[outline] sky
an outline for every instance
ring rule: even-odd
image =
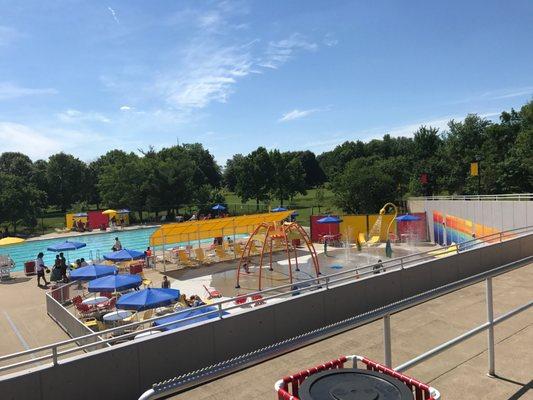
[[[533,98],[533,2],[528,0],[502,1],[317,1],[313,0],[157,1],[0,0],[0,151],[22,151],[35,160],[64,150],[88,162],[114,148],[132,151],[200,141],[222,164],[235,153],[247,154],[259,146],[284,150],[310,149],[318,154],[348,140],[370,140],[388,134],[408,137],[422,124],[444,128],[450,119],[460,120],[472,112],[494,120],[502,110],[517,108]]]

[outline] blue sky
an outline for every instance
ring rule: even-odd
[[[153,145],[156,149],[180,142],[202,142],[222,163],[235,153],[247,153],[260,145],[284,150],[309,149],[319,154],[346,140],[368,140],[389,133],[395,136],[411,134],[421,123],[444,128],[449,118],[461,119],[470,111],[494,119],[501,110],[520,106],[533,97],[533,3],[529,1],[334,1],[79,1],[0,1],[0,151],[23,151],[35,160],[62,150],[89,161],[115,147],[133,151]]]

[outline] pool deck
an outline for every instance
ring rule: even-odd
[[[133,225],[127,226],[123,228],[119,228],[114,230],[109,230],[104,231],[96,229],[91,231],[82,232],[72,231],[71,230],[65,231],[58,231],[29,238],[25,241],[36,241],[41,240],[61,238],[68,237],[75,237],[107,233],[115,233],[119,234],[120,232],[125,231],[147,228],[159,227],[159,224],[144,224],[142,225]]]
[[[486,333],[481,334],[405,372],[409,375],[431,385],[440,391],[442,399],[533,399],[533,347],[533,311],[530,309],[495,327],[496,349],[495,357],[497,378],[487,377]],[[347,354],[364,355],[378,362],[383,362],[382,332],[382,320],[361,327],[308,346],[171,397],[173,399],[218,400],[233,399],[277,399],[273,388],[275,381],[285,376]],[[393,365],[398,365],[473,328],[486,321],[485,286],[479,283],[391,316]],[[494,311],[497,316],[530,300],[533,292],[533,264],[493,279]]]

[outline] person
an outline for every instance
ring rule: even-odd
[[[195,213],[193,213],[189,220],[190,221],[194,221],[198,219],[197,214]]]
[[[37,279],[38,287],[42,287],[40,282],[41,278],[44,280],[44,286],[46,286],[50,283],[46,281],[45,273],[46,267],[43,259],[44,255],[42,252],[38,253],[37,258],[35,261],[37,275]]]
[[[169,281],[167,276],[165,275],[162,282],[161,287],[166,289],[170,288],[170,281]]]
[[[243,261],[242,268],[243,266],[244,271],[248,274],[250,273],[249,268],[249,263],[250,261],[248,257],[245,257]]]
[[[150,247],[149,245],[144,253],[146,258],[146,267],[150,268],[151,266],[152,256],[152,252]]]
[[[89,265],[88,264],[87,261],[83,258],[81,258],[80,263],[80,267],[84,267]]]
[[[232,241],[231,237],[228,236],[227,239],[228,244],[231,244],[229,245],[233,244],[233,239]]]
[[[115,242],[112,248],[113,251],[118,251],[122,250],[122,246],[121,242],[120,242],[118,237],[115,237]]]
[[[67,283],[69,280],[67,276],[67,266],[66,259],[63,252],[60,252],[59,254],[60,258],[61,266],[60,264],[61,277],[63,280],[63,282]]]
[[[50,279],[57,282],[57,281],[61,280],[61,260],[59,255],[56,255],[51,277]]]
[[[200,306],[205,305],[205,304],[198,295],[191,295],[191,296],[188,302],[189,303],[191,307],[196,307]]]
[[[4,238],[8,237],[9,236],[9,232],[7,227],[4,227],[4,229],[3,233],[1,237]]]
[[[377,264],[373,266],[373,273],[375,274],[379,274],[382,270],[386,271],[383,268],[382,260],[380,259],[379,259]]]

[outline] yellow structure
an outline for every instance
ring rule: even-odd
[[[68,213],[65,215],[66,219],[66,227],[69,231],[73,228],[75,223],[80,220],[85,224],[87,224],[88,220],[88,216],[74,216],[77,214],[73,213]]]
[[[379,214],[372,214],[370,215],[346,215],[342,216],[342,221],[339,227],[339,233],[343,234],[342,235],[344,241],[347,236],[350,242],[355,242],[356,237],[361,233],[364,237],[366,242],[369,231],[366,227],[372,228],[380,216]],[[381,227],[379,235],[379,241],[386,241],[389,232],[396,233],[396,223],[395,216],[391,214],[386,214],[381,216]],[[368,219],[368,226],[367,223],[367,217]]]
[[[165,245],[183,242],[195,242],[204,239],[209,239],[218,237],[222,238],[239,234],[251,234],[259,225],[264,223],[279,222],[290,217],[293,211],[289,211],[222,218],[197,221],[191,221],[179,223],[166,224],[162,226],[151,235],[150,240],[150,245],[155,246]]]

